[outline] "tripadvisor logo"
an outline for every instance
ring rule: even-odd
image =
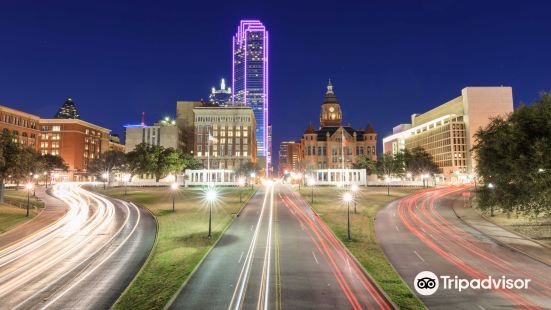
[[[414,278],[414,287],[417,293],[421,295],[428,296],[433,295],[439,288],[447,290],[456,290],[460,292],[466,289],[483,289],[487,290],[498,289],[528,289],[529,283],[532,279],[510,279],[505,276],[497,277],[488,276],[487,278],[479,279],[468,279],[460,278],[457,276],[443,276],[437,277],[433,272],[427,271],[422,271]]]

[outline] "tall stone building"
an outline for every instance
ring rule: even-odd
[[[363,129],[355,129],[348,125],[342,125],[343,115],[340,104],[335,94],[330,80],[321,106],[320,121],[320,127],[316,130],[310,122],[301,139],[301,169],[333,169],[352,168],[352,165],[362,156],[366,156],[376,161],[376,147],[377,135],[370,123]]]
[[[165,148],[179,149],[178,129],[176,125],[176,121],[166,118],[155,123],[151,126],[141,125],[129,125],[125,126],[125,151],[128,152],[134,150],[137,145],[143,143],[150,145],[155,145],[162,146]]]
[[[76,106],[72,99],[72,98],[69,97],[59,109],[53,118],[58,119],[78,119],[81,117],[80,116],[76,108]]]

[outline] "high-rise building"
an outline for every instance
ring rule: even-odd
[[[293,141],[284,141],[280,143],[279,154],[279,174],[282,175],[286,172],[293,171],[299,171],[299,164],[301,153],[300,149],[301,145],[300,140],[299,142]]]
[[[79,119],[80,117],[75,104],[72,99],[73,98],[68,98],[64,103],[59,109],[53,118],[57,119]]]
[[[422,114],[412,114],[410,124],[401,124],[393,128],[393,134],[383,139],[383,152],[395,154],[405,149],[411,149],[417,147],[422,147],[431,155],[440,168],[444,181],[457,181],[471,178],[475,171],[476,164],[471,150],[474,145],[476,132],[489,124],[491,118],[499,115],[503,116],[513,111],[512,87],[467,87],[462,90],[461,95]]]
[[[175,120],[171,120],[168,116],[166,118],[155,123],[151,126],[141,125],[125,125],[125,151],[128,152],[134,150],[137,145],[143,143],[150,145],[155,145],[162,146],[166,148],[170,148],[177,149],[179,145],[178,129]]]
[[[268,32],[263,24],[258,20],[242,20],[239,25],[237,32],[233,37],[232,88],[232,100],[234,105],[241,105],[251,107],[255,116],[257,125],[255,131],[257,147],[257,155],[264,158],[265,164],[265,170],[267,174],[270,166],[268,155],[269,146],[268,141],[269,107],[268,67],[269,59],[268,55],[269,39]]]
[[[211,92],[209,95],[209,103],[220,106],[229,106],[231,103],[231,89],[230,87],[226,87],[225,79],[222,78],[221,81],[220,85],[220,89],[216,89],[215,87],[212,87]]]

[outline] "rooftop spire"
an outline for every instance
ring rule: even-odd
[[[326,94],[334,94],[333,90],[333,86],[331,82],[331,81],[330,77],[328,82]]]
[[[221,90],[225,90],[226,87],[224,78],[221,79],[221,84],[220,88]]]

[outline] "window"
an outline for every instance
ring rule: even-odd
[[[53,155],[59,155],[59,150],[55,149],[56,150],[52,150],[51,153]]]
[[[52,143],[52,148],[59,148],[59,141],[55,141],[53,142]]]
[[[52,126],[52,131],[57,132],[59,132],[61,128],[60,127],[59,125],[54,125],[56,126]]]
[[[48,142],[41,142],[40,144],[41,148],[47,148],[49,144]]]
[[[60,134],[52,134],[52,140],[60,140]]]

